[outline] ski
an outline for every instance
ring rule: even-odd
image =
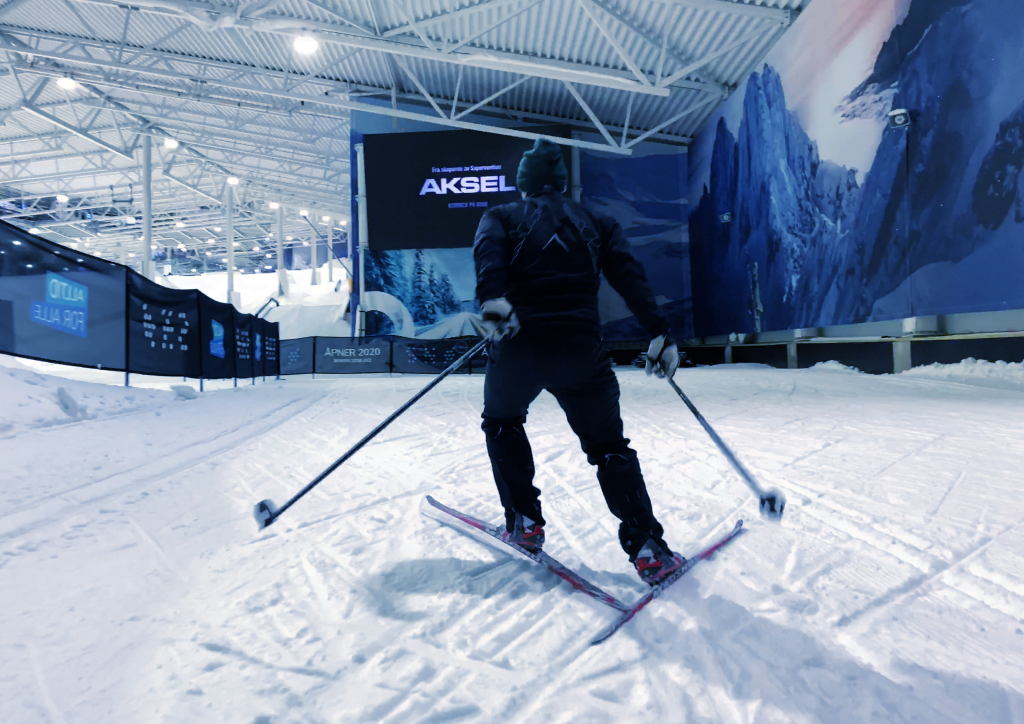
[[[632,607],[624,611],[622,616],[599,636],[591,641],[592,646],[602,643],[609,638],[652,601],[660,596],[670,586],[681,578],[700,562],[709,558],[715,553],[738,536],[742,531],[742,520],[739,520],[731,531],[712,545],[694,557],[688,559],[684,565],[659,584],[653,587]]]
[[[471,516],[443,505],[428,495],[426,499],[430,505],[448,516],[482,532],[497,540],[523,556],[543,566],[577,590],[621,612],[628,612],[630,607],[596,586],[554,559],[543,551],[535,554],[516,544],[504,539],[502,535],[503,527],[495,526]],[[439,518],[439,522],[445,522]]]

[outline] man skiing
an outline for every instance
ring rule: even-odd
[[[483,425],[494,477],[505,512],[507,539],[530,550],[539,551],[545,540],[539,490],[532,484],[535,471],[532,452],[524,427],[529,404],[545,389],[557,399],[591,464],[596,466],[598,481],[610,511],[620,520],[619,540],[642,580],[654,585],[685,563],[663,540],[663,528],[655,518],[637,457],[624,436],[619,407],[619,386],[601,339],[598,299],[601,273],[623,298],[651,339],[646,373],[671,378],[680,359],[666,319],[655,302],[641,265],[633,258],[618,223],[564,197],[568,176],[560,147],[540,138],[521,160],[516,181],[524,200],[493,208],[484,214],[475,236],[474,253],[483,330],[490,341],[485,382]]]

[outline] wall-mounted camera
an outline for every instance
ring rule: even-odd
[[[888,115],[888,124],[891,129],[897,129],[909,127],[911,124],[911,119],[910,112],[906,109],[899,109],[891,111]]]
[[[725,212],[719,216],[719,220],[724,224],[730,224],[733,220],[733,214],[729,212]]]

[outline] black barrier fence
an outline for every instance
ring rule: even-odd
[[[442,371],[476,344],[480,339],[473,337],[465,337],[434,340],[420,340],[394,336],[377,336],[356,338],[310,337],[280,341],[281,375],[306,374],[398,373],[436,374]],[[457,372],[464,374],[482,371],[485,365],[485,355],[481,354],[467,361]]]
[[[0,222],[0,353],[77,366],[150,375],[214,379],[251,378],[280,374],[278,325],[234,310],[233,306],[214,301],[198,291],[170,289],[149,280],[124,266],[57,245],[29,234],[5,222]]]

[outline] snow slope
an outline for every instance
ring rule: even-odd
[[[703,564],[601,647],[586,644],[614,615],[535,566],[492,549],[421,514],[424,494],[492,521],[500,515],[479,427],[482,377],[450,377],[265,532],[257,532],[251,506],[265,496],[281,503],[428,381],[417,376],[269,382],[183,400],[166,393],[150,407],[58,427],[21,427],[0,438],[0,722],[216,722],[250,724],[297,722],[964,722],[1024,723],[1024,504],[1019,471],[1024,468],[1024,393],[923,376],[882,376],[735,365],[681,370],[676,381],[761,480],[788,492],[789,508],[782,526],[756,520],[754,500],[665,383],[620,367],[624,416],[670,542],[687,554],[743,516],[751,529],[713,561]],[[615,540],[616,525],[554,399],[541,395],[528,422],[546,508],[549,552],[619,596],[633,598],[643,591]],[[31,394],[0,369],[0,394],[5,403]],[[108,387],[107,405],[139,391]]]

